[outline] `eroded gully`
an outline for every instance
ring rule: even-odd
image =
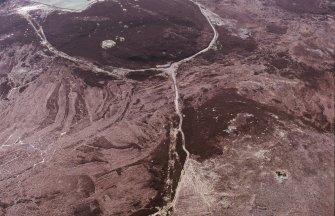
[[[206,52],[212,48],[215,44],[218,38],[218,33],[210,19],[212,13],[206,8],[197,2],[191,1],[198,6],[201,12],[206,18],[212,29],[214,34],[213,38],[209,44],[206,48],[191,56],[178,62],[172,63],[168,68],[164,68],[163,71],[170,75],[171,79],[172,79],[175,96],[174,102],[176,114],[178,115],[179,119],[179,123],[178,127],[174,129],[173,133],[174,137],[174,141],[170,144],[176,145],[177,143],[178,134],[181,134],[182,142],[182,150],[186,153],[186,157],[183,168],[182,168],[178,184],[175,190],[173,198],[168,197],[169,200],[166,205],[162,207],[155,213],[150,216],[165,216],[170,215],[171,210],[175,208],[182,181],[186,171],[190,165],[189,160],[190,154],[186,147],[185,142],[185,137],[184,133],[182,129],[183,121],[183,115],[181,110],[180,99],[180,95],[178,87],[177,77],[177,72],[180,65],[189,61],[193,59],[199,55]],[[175,161],[169,161],[169,169],[175,165]],[[171,179],[167,179],[167,185],[174,181]],[[170,146],[170,149],[174,149],[176,150],[176,146],[174,146]],[[179,154],[176,152],[174,152],[174,154]],[[172,155],[171,153],[168,155]]]

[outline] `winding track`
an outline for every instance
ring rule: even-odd
[[[185,137],[184,133],[182,129],[183,119],[180,102],[180,97],[177,80],[177,72],[181,64],[185,63],[190,61],[196,57],[210,50],[214,46],[217,41],[219,35],[210,18],[212,12],[208,9],[199,3],[193,0],[189,0],[198,6],[202,14],[206,19],[212,29],[214,34],[212,39],[208,46],[202,50],[191,56],[182,60],[165,65],[159,65],[153,68],[137,69],[118,68],[114,68],[110,71],[101,68],[88,61],[87,61],[70,56],[65,53],[58,50],[50,44],[45,35],[42,26],[35,22],[29,13],[32,9],[33,10],[39,9],[38,6],[29,8],[19,9],[16,12],[23,16],[30,24],[33,28],[35,32],[41,40],[41,44],[48,48],[49,51],[53,53],[57,56],[79,64],[87,67],[96,72],[104,73],[120,79],[124,78],[127,73],[134,72],[143,72],[149,70],[159,70],[167,74],[171,77],[175,94],[174,104],[176,113],[179,118],[179,123],[178,128],[175,129],[175,139],[177,139],[177,135],[179,132],[182,136],[182,147],[186,155],[185,161],[178,184],[175,190],[175,195],[172,200],[171,198],[165,206],[159,208],[157,212],[150,216],[167,216],[175,207],[180,189],[180,184],[187,169],[190,166],[189,159],[190,154],[185,145]]]
[[[182,136],[182,148],[186,154],[186,158],[184,166],[182,170],[178,185],[177,186],[174,198],[167,203],[167,205],[159,209],[159,211],[150,216],[162,216],[169,215],[170,210],[175,208],[175,207],[180,189],[180,184],[185,173],[185,172],[190,164],[188,163],[190,154],[186,147],[185,142],[185,137],[184,133],[182,129],[183,120],[183,116],[180,107],[179,101],[180,97],[177,80],[176,75],[178,69],[180,65],[189,61],[193,59],[199,55],[206,52],[212,48],[215,44],[217,40],[219,35],[216,29],[210,19],[210,15],[208,14],[209,10],[200,4],[191,0],[189,0],[198,6],[201,12],[206,18],[212,29],[214,34],[213,38],[209,44],[206,48],[191,56],[180,61],[172,63],[169,67],[162,69],[171,76],[173,83],[175,94],[175,101],[174,99],[175,106],[175,110],[179,118],[179,124],[177,130]]]

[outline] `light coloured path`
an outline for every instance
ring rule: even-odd
[[[170,210],[175,208],[177,200],[185,173],[186,170],[193,170],[188,167],[192,165],[189,161],[190,154],[186,147],[185,142],[185,137],[184,133],[182,129],[183,119],[183,115],[180,108],[180,95],[176,75],[177,75],[177,71],[180,65],[189,61],[190,61],[201,54],[206,52],[210,50],[214,46],[217,41],[219,35],[216,29],[210,19],[209,10],[200,4],[191,0],[194,3],[198,6],[202,14],[205,16],[213,31],[214,35],[211,41],[208,46],[204,49],[193,55],[180,61],[173,63],[168,67],[164,68],[161,68],[161,70],[166,72],[171,76],[175,93],[175,101],[174,99],[175,106],[175,110],[180,119],[179,124],[177,130],[181,133],[182,137],[182,148],[186,154],[186,158],[184,166],[181,172],[181,175],[176,190],[174,198],[167,203],[166,205],[159,209],[159,211],[150,216],[164,216],[168,215]]]

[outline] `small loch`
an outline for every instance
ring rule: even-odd
[[[83,10],[93,3],[98,1],[96,0],[70,0],[72,1],[66,0],[32,0],[32,2],[40,3],[43,4],[58,8],[64,9],[66,10],[79,11]]]

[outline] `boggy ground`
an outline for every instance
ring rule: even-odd
[[[198,7],[189,1],[172,0],[174,1],[161,0],[157,1],[147,0],[136,1],[132,0],[122,0],[120,1],[105,1],[94,5],[83,12],[73,13],[55,12],[49,15],[42,24],[47,38],[51,44],[60,50],[70,55],[88,59],[99,65],[108,65],[126,68],[139,68],[154,67],[157,65],[180,60],[193,54],[207,46],[212,37],[212,31],[206,19],[200,12]],[[105,40],[112,40],[116,42],[115,47],[108,49],[103,49],[100,44]]]
[[[281,7],[286,10],[298,13],[303,13],[322,14],[334,14],[335,12],[335,5],[332,1],[304,0],[276,0],[277,5]]]
[[[174,215],[319,215],[333,215],[334,205],[334,77],[335,32],[332,2],[326,1],[295,1],[221,1],[200,1],[221,17],[212,16],[220,35],[216,48],[199,57],[196,61],[182,67],[178,77],[181,95],[184,105],[184,119],[183,128],[186,139],[186,145],[191,154],[191,158],[185,168],[185,175],[182,182]],[[292,8],[289,4],[295,2],[298,6]]]

